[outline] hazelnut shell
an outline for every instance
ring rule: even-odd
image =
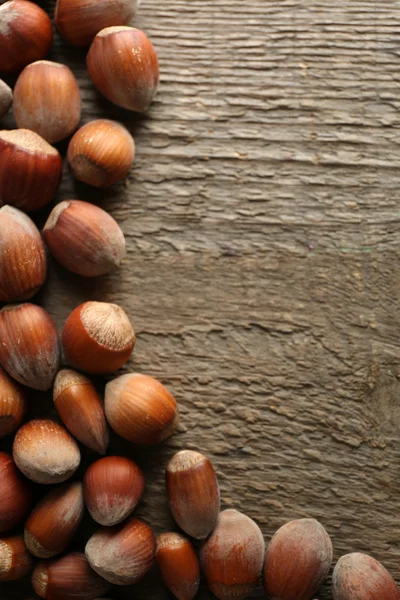
[[[70,543],[82,520],[84,509],[82,486],[79,482],[62,484],[46,494],[30,515],[25,524],[24,537],[26,546],[31,554],[39,558],[49,558],[64,551]]]
[[[139,0],[57,0],[55,16],[55,24],[60,34],[71,44],[75,46],[85,46],[89,45],[97,33],[105,27],[123,25],[129,23],[136,13],[139,4]]]
[[[134,141],[128,130],[119,123],[105,119],[99,119],[88,123],[79,129],[74,135],[69,143],[67,157],[70,169],[75,178],[90,185],[97,187],[107,187],[121,180],[126,177],[132,165],[135,154],[135,146]]]
[[[78,84],[71,70],[65,64],[42,60],[28,64],[19,76],[15,85],[13,95],[13,111],[15,121],[18,127],[34,131],[50,143],[59,142],[73,133],[78,126],[81,114],[81,99]]]
[[[76,200],[69,200],[62,202],[54,207],[43,229],[43,236],[51,253],[58,262],[71,271],[77,274],[88,277],[96,277],[117,269],[125,255],[125,238],[118,224],[107,212],[92,204]]]
[[[166,483],[169,505],[173,516],[178,525],[190,536],[199,539],[204,539],[210,534],[216,525],[220,507],[220,498],[218,482],[212,465],[208,458],[201,453],[189,450],[183,450],[176,453],[169,462],[166,471]]]
[[[62,160],[58,151],[35,132],[24,129],[18,129],[7,131],[0,131],[0,205],[12,205],[26,212],[36,211],[48,204],[53,198],[60,183],[62,171]]]
[[[27,65],[46,56],[50,49],[52,41],[52,27],[50,19],[46,12],[35,3],[24,0],[11,0],[0,5],[0,71],[7,72],[17,72]]]
[[[60,355],[60,349],[58,333],[55,323],[47,312],[39,306],[28,303],[17,305],[8,305],[0,311],[0,338],[2,342],[0,346],[0,363],[10,376],[22,384],[42,391],[50,389],[59,367]]]
[[[265,548],[262,534],[257,524],[247,516],[235,510],[229,509],[220,513],[215,529],[210,536],[204,543],[201,549],[201,564],[209,589],[221,600],[242,600],[253,592],[258,582],[262,568]]]
[[[333,600],[399,600],[400,593],[393,578],[383,565],[371,556],[361,553],[356,552],[342,556],[338,561],[335,566],[332,577],[332,590]]]
[[[20,425],[25,414],[27,405],[27,394],[25,389],[9,377],[4,370],[0,367],[0,438],[16,431]]]
[[[85,549],[86,556],[92,568],[102,577],[114,585],[131,585],[142,579],[152,566],[155,552],[155,542],[153,533],[150,527],[138,519],[132,518],[126,522],[115,527],[101,528],[89,539]]]
[[[89,74],[95,86],[110,101],[123,108],[139,112],[145,112],[149,107],[157,91],[159,76],[159,70],[157,54],[150,40],[143,31],[127,26],[108,27],[100,31],[93,40],[87,56],[87,66]]]
[[[28,478],[38,483],[45,484],[61,483],[71,477],[78,467],[80,462],[80,451],[75,441],[63,427],[54,421],[37,419],[28,422],[19,429],[15,437],[13,447],[13,458],[20,471]]]
[[[33,562],[31,557],[24,543],[24,540],[22,536],[12,536],[14,537],[0,538],[0,582],[13,581],[22,578],[31,570]]]
[[[176,532],[160,534],[157,539],[156,552],[156,561],[161,573],[162,578],[165,584],[178,600],[192,600],[196,595],[199,587],[200,577],[200,568],[198,559],[193,546],[189,540]]]
[[[33,297],[45,282],[47,271],[47,259],[43,241],[35,224],[28,216],[18,209],[11,206],[3,206],[0,210],[0,302],[5,303],[27,300]]]
[[[84,476],[83,487],[85,503],[93,519],[100,524],[106,526],[114,526],[125,520],[132,512],[143,495],[145,484],[143,473],[135,463],[127,458],[116,456],[108,456],[95,462],[89,467]]]
[[[34,570],[32,577],[32,584],[35,591],[38,596],[46,600],[91,600],[106,593],[111,587],[107,582],[96,574],[90,567],[84,554],[79,552],[75,552],[50,561],[40,562]]]
[[[98,453],[105,454],[109,440],[109,434],[102,401],[94,385],[86,376],[70,369],[62,369],[56,376],[53,391],[53,400],[58,413],[65,426],[71,434],[83,444]]]
[[[329,572],[332,561],[333,550],[330,538],[323,526],[316,519],[299,519],[287,523],[280,528],[271,539],[266,551],[263,577],[265,590],[268,597],[272,599],[278,597],[284,600],[311,600],[323,582]]]
[[[103,302],[92,302],[88,301],[77,307],[68,317],[62,333],[62,345],[66,359],[72,367],[94,374],[102,374],[114,372],[124,365],[131,355],[135,341],[135,334],[128,317],[123,309],[117,305]]]
[[[12,529],[21,523],[30,508],[31,496],[31,487],[18,470],[11,456],[4,452],[0,452],[0,490],[2,490],[0,497],[0,532],[4,532]]]
[[[136,444],[149,445],[160,443],[172,434],[179,420],[179,414],[176,401],[170,393],[160,382],[148,375],[131,373],[123,375],[113,380],[106,385],[105,398],[105,409],[107,420],[114,431],[123,438]]]

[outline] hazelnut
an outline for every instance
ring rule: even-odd
[[[396,583],[390,574],[380,562],[368,555],[356,552],[342,556],[338,561],[334,569],[332,577],[332,590],[333,600],[399,600],[400,596]]]
[[[80,462],[80,451],[75,441],[62,426],[50,420],[32,420],[21,427],[15,437],[13,447],[13,457],[17,466],[24,475],[37,483],[46,484],[60,483],[71,477],[78,467]]]
[[[106,385],[105,398],[105,407],[106,417],[111,427],[120,436],[136,444],[149,445],[160,443],[172,434],[179,420],[179,414],[176,401],[166,388],[158,381],[150,376],[142,374],[125,374],[113,380]]]
[[[105,454],[109,440],[109,434],[102,401],[93,384],[87,377],[75,371],[68,369],[63,369],[58,373],[54,383],[53,396],[54,404],[61,419],[70,433],[83,444],[98,453]]]
[[[35,4],[26,0],[12,0],[0,5],[0,71],[11,72],[17,72],[30,63],[45,57],[50,49],[52,41],[52,26],[49,18],[45,11]]]
[[[90,301],[80,305],[71,313],[66,322],[62,334],[62,344],[67,361],[72,366],[92,374],[102,374],[114,372],[124,365],[131,355],[135,341],[135,335],[128,317],[122,308],[114,304]]]
[[[106,27],[120,25],[125,25],[130,22],[133,17],[136,13],[139,4],[139,0],[58,0],[56,5],[55,22],[57,28],[60,34],[71,44],[75,46],[85,46],[90,44],[92,40],[99,31]]]
[[[40,558],[49,558],[64,551],[70,543],[82,520],[84,509],[82,486],[79,482],[60,485],[47,494],[34,509],[25,524],[24,537],[26,546],[31,554]]]
[[[71,70],[65,64],[41,60],[29,64],[18,77],[14,90],[13,108],[15,121],[18,127],[28,129],[37,133],[50,143],[57,142],[64,139],[74,132],[78,126],[81,114],[81,101],[79,88],[76,80]]]
[[[229,509],[220,513],[216,527],[211,535],[204,543],[201,550],[201,564],[210,590],[221,600],[242,600],[254,590],[260,577],[263,563],[265,546],[262,534],[259,528],[253,520],[238,511]]]
[[[153,100],[157,90],[159,78],[159,70],[157,54],[150,40],[143,31],[127,26],[106,27],[100,31],[93,40],[87,56],[87,66],[89,74],[95,86],[110,101],[123,108],[139,112],[145,112]]]
[[[27,395],[24,389],[16,382],[9,377],[4,370],[0,367],[0,438],[1,438],[17,430],[21,423],[26,411],[27,401]]]
[[[72,138],[69,145],[67,157],[70,168],[75,178],[90,185],[98,187],[107,187],[125,178],[133,163],[135,152],[134,140],[126,128],[114,121],[103,119],[99,119],[88,123],[79,129]]]
[[[91,569],[84,554],[79,552],[75,552],[53,560],[39,563],[34,570],[32,577],[32,585],[36,594],[41,598],[48,600],[91,600],[107,592],[111,586]]]
[[[330,538],[323,526],[316,519],[299,519],[287,523],[280,528],[272,538],[266,551],[264,569],[264,585],[268,598],[286,600],[311,600],[323,582],[329,572],[332,561],[333,550]]]
[[[119,585],[130,585],[139,581],[149,570],[153,563],[155,548],[155,542],[153,533],[150,527],[138,519],[132,518],[129,521],[115,527],[100,528],[88,541],[85,550],[86,556],[92,568],[102,577],[111,583]]]
[[[62,170],[62,160],[59,152],[34,132],[22,129],[7,131],[0,131],[0,205],[7,204],[15,206],[26,212],[30,212],[38,210],[49,203],[53,198],[60,183]]]
[[[28,483],[19,472],[11,456],[3,452],[0,452],[0,489],[2,492],[0,496],[0,532],[4,532],[14,528],[21,523],[30,508],[31,496],[31,489]]]
[[[198,539],[206,538],[213,530],[216,524],[220,508],[220,498],[218,482],[212,465],[206,456],[198,452],[187,450],[177,452],[172,458],[166,468],[166,482],[169,504],[173,517],[181,529],[191,536]]]
[[[0,346],[0,363],[10,376],[24,385],[40,390],[50,389],[59,366],[60,354],[59,340],[56,325],[48,313],[42,308],[33,304],[26,303],[18,305],[9,305],[0,310],[0,338],[2,342]]]
[[[47,271],[47,261],[45,249],[39,232],[32,220],[20,210],[10,206],[3,206],[0,210],[0,229],[2,233],[0,240],[0,302],[6,303],[31,299],[45,282]]]
[[[145,483],[143,474],[139,467],[132,461],[126,458],[117,456],[108,456],[93,463],[86,472],[83,483],[84,500],[90,514],[95,521],[105,526],[114,526],[125,520],[132,512],[142,496],[144,491]]]
[[[43,229],[43,236],[52,255],[66,268],[82,276],[93,277],[104,275],[118,267],[125,255],[125,238],[118,224],[107,212],[92,204],[76,200],[62,201],[52,211]]]
[[[180,600],[192,600],[197,593],[199,587],[200,577],[200,571],[199,562],[193,546],[188,539],[177,533],[172,532],[160,534],[157,539],[156,550],[156,561],[161,573],[162,578],[165,584],[172,593]]]
[[[32,569],[32,559],[25,546],[24,541],[22,536],[12,536],[14,537],[0,538],[0,582],[11,581],[19,579],[25,576]]]
[[[11,105],[12,101],[12,90],[4,81],[0,79],[0,118],[4,117],[8,111]],[[1,12],[1,7],[0,10]]]

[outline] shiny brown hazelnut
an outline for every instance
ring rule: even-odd
[[[65,64],[41,60],[28,65],[19,76],[14,89],[13,107],[14,117],[18,127],[34,131],[50,143],[57,142],[64,139],[73,133],[78,126],[81,114],[81,99],[78,84],[71,70]]]
[[[12,103],[12,90],[4,81],[0,79],[0,118],[4,117],[8,111]]]
[[[123,438],[136,444],[149,445],[160,443],[171,435],[175,429],[179,419],[179,413],[176,401],[167,389],[158,381],[152,377],[144,374],[131,373],[123,375],[113,380],[106,385],[105,400],[105,407],[106,417],[112,429]]]
[[[329,572],[332,561],[333,550],[330,538],[323,526],[316,519],[299,519],[287,523],[280,528],[271,539],[266,551],[263,577],[265,590],[269,599],[280,598],[284,600],[311,600],[323,582]]]
[[[80,452],[76,443],[66,430],[54,421],[43,419],[29,421],[19,429],[15,437],[13,447],[13,457],[17,466],[26,477],[38,483],[45,484],[51,484],[63,482],[72,476],[80,464]]]
[[[152,102],[157,91],[159,79],[159,70],[157,54],[150,40],[143,31],[127,26],[106,27],[98,33],[92,43],[87,58],[87,66],[89,74],[95,86],[110,101],[123,108],[139,112],[145,112]]]
[[[221,600],[242,600],[254,590],[260,577],[263,563],[265,546],[262,534],[257,524],[247,516],[235,510],[230,509],[220,512],[215,529],[202,546],[200,559],[203,572],[210,590]]]
[[[193,538],[204,539],[211,533],[216,524],[220,508],[220,498],[218,482],[212,465],[208,458],[201,453],[189,450],[183,450],[176,453],[169,462],[166,471],[166,483],[169,505],[173,516],[180,528]]]
[[[155,542],[153,533],[150,527],[138,519],[132,518],[128,521],[115,527],[104,527],[99,529],[89,540],[86,546],[85,553],[91,567],[102,577],[111,583],[118,585],[130,585],[139,581],[149,570],[153,563],[155,548]]]
[[[96,187],[107,187],[125,178],[132,166],[135,154],[135,146],[134,141],[128,130],[117,122],[105,119],[99,119],[88,123],[79,129],[71,139],[68,149],[67,159],[72,173],[76,179]]]
[[[53,400],[58,413],[65,426],[71,434],[83,444],[98,453],[105,454],[109,440],[109,434],[102,401],[94,385],[86,376],[70,369],[62,369],[56,376],[53,391]]]
[[[180,534],[173,532],[160,534],[157,539],[156,550],[156,561],[161,573],[162,578],[165,584],[172,593],[180,600],[193,600],[197,593],[199,587],[200,577],[200,570],[198,558],[191,542]]]
[[[71,44],[75,46],[85,46],[89,45],[97,33],[105,27],[123,25],[128,24],[136,13],[139,4],[139,0],[58,0],[57,3],[55,17],[55,24],[60,34]]]
[[[60,355],[59,339],[56,325],[48,313],[42,308],[34,304],[26,303],[18,305],[8,305],[0,311],[0,338],[2,342],[0,346],[0,363],[10,376],[20,383],[38,390],[45,390],[50,389],[59,367]]]
[[[124,365],[131,355],[135,341],[135,334],[127,314],[122,308],[114,304],[90,301],[79,305],[69,316],[64,326],[62,334],[62,343],[65,356],[69,364],[78,369],[94,374],[102,374],[114,372]]]
[[[53,560],[41,562],[35,567],[32,577],[32,585],[37,595],[46,600],[91,600],[107,592],[111,588],[110,584],[95,573],[90,567],[83,553],[75,552]]]
[[[51,253],[64,267],[77,274],[88,277],[97,277],[116,269],[120,264],[125,255],[125,238],[118,224],[107,212],[95,205],[74,199],[62,202],[54,207],[43,229],[43,236]]]
[[[53,198],[60,183],[62,170],[62,160],[58,151],[37,134],[25,129],[0,131],[0,205],[12,205],[26,212],[36,211],[48,204]]]
[[[12,529],[20,524],[29,510],[31,501],[31,487],[18,470],[11,456],[4,452],[0,452],[0,489],[2,492],[0,495],[0,532],[4,532]]]
[[[24,543],[24,540],[22,536],[12,536],[14,537],[0,538],[0,582],[11,581],[19,579],[25,576],[31,570],[33,563],[32,559]]]
[[[27,300],[36,294],[45,281],[47,272],[47,260],[44,245],[39,232],[32,220],[20,210],[10,206],[3,206],[0,210],[0,302],[5,303]]]
[[[361,553],[356,552],[345,555],[340,558],[335,566],[332,577],[332,588],[333,600],[399,600],[400,593],[393,578],[383,565],[371,556]]]
[[[46,494],[33,511],[25,523],[24,536],[25,544],[31,554],[40,558],[47,558],[52,557],[64,551],[71,541],[81,522],[84,511],[84,505],[81,482],[62,484]]]
[[[52,27],[50,19],[44,10],[35,4],[26,0],[11,0],[0,5],[0,71],[9,72],[17,72],[32,62],[44,58],[50,50],[52,39]]]
[[[127,458],[116,456],[108,456],[93,463],[86,472],[83,482],[83,490],[85,502],[90,514],[95,521],[105,526],[113,526],[122,522],[131,514],[144,492],[145,482],[143,474],[139,467],[132,461]]]
[[[26,412],[27,402],[27,394],[25,389],[9,377],[4,370],[0,366],[0,438],[16,431],[20,425]]]

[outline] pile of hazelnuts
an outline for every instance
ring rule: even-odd
[[[100,207],[78,200],[62,201],[52,209],[41,234],[28,214],[51,203],[61,180],[62,159],[54,144],[71,136],[66,157],[74,178],[96,187],[107,187],[125,178],[134,160],[134,139],[121,124],[105,119],[91,122],[77,130],[81,116],[81,97],[75,77],[66,65],[44,60],[52,45],[52,23],[42,8],[27,0],[9,0],[0,6],[0,73],[18,73],[14,91],[0,79],[0,118],[6,114],[12,104],[17,129],[0,132],[0,301],[5,305],[0,314],[0,438],[14,435],[12,456],[0,451],[0,582],[18,580],[30,573],[35,594],[47,600],[93,600],[108,592],[112,585],[131,585],[142,579],[156,561],[165,584],[179,600],[192,600],[198,591],[201,570],[210,589],[219,600],[242,600],[254,591],[261,576],[269,600],[311,600],[331,570],[333,551],[331,538],[316,519],[300,519],[284,524],[271,539],[266,550],[262,533],[253,519],[233,509],[220,511],[220,493],[216,474],[210,460],[199,452],[184,449],[173,456],[166,469],[166,490],[172,515],[182,532],[161,533],[156,539],[150,526],[131,515],[143,495],[145,483],[142,471],[131,459],[121,456],[107,456],[93,461],[81,481],[68,482],[81,463],[79,443],[101,456],[107,453],[110,429],[130,443],[147,446],[160,443],[174,432],[178,421],[178,406],[173,396],[159,381],[146,374],[128,373],[107,382],[103,401],[89,375],[113,374],[129,360],[136,339],[129,317],[119,305],[102,302],[84,302],[67,317],[60,340],[54,321],[42,307],[28,302],[44,284],[47,272],[47,249],[62,266],[84,277],[102,276],[117,267],[125,255],[125,238],[117,222]],[[60,35],[73,46],[90,46],[87,56],[87,71],[95,86],[108,100],[126,109],[144,113],[155,96],[159,79],[157,53],[145,33],[128,25],[138,9],[136,0],[57,0],[55,24]],[[392,577],[378,561],[360,552],[341,556],[333,571],[333,600],[399,600],[400,595]],[[51,390],[60,422],[50,419],[34,419],[23,424],[30,389]],[[67,552],[84,516],[85,507],[100,528],[88,539],[83,552]],[[31,482],[53,487],[32,507]],[[61,369],[61,352],[68,367]],[[201,540],[198,548],[190,539]]]

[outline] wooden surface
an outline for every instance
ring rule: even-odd
[[[144,0],[137,25],[149,33],[159,53],[162,74],[159,96],[146,117],[137,117],[109,105],[97,95],[84,72],[84,55],[57,41],[54,59],[69,63],[78,75],[84,101],[83,122],[102,115],[120,119],[131,129],[137,144],[136,164],[127,182],[105,194],[74,185],[66,170],[59,199],[74,197],[96,201],[119,221],[128,239],[128,256],[120,272],[94,284],[70,277],[54,265],[42,299],[60,326],[72,307],[91,297],[120,303],[130,314],[139,338],[129,370],[145,371],[161,379],[175,395],[182,409],[181,431],[159,449],[132,452],[147,472],[147,494],[138,512],[159,532],[172,526],[165,499],[163,480],[164,466],[175,449],[190,447],[208,453],[218,470],[223,507],[236,507],[258,521],[266,540],[286,520],[307,516],[319,518],[333,538],[336,559],[350,550],[372,553],[400,580],[400,456],[398,439],[400,411],[399,353],[400,233],[399,107],[400,97],[399,3],[386,0],[349,0],[345,2],[277,0]],[[112,598],[168,598],[153,574],[135,589],[114,589]],[[44,414],[51,406],[50,399],[41,397],[31,414]],[[319,600],[331,598],[329,582],[318,595]],[[11,598],[10,586],[5,586],[0,599]],[[128,448],[114,442],[113,452]],[[210,597],[203,588],[199,600]]]

